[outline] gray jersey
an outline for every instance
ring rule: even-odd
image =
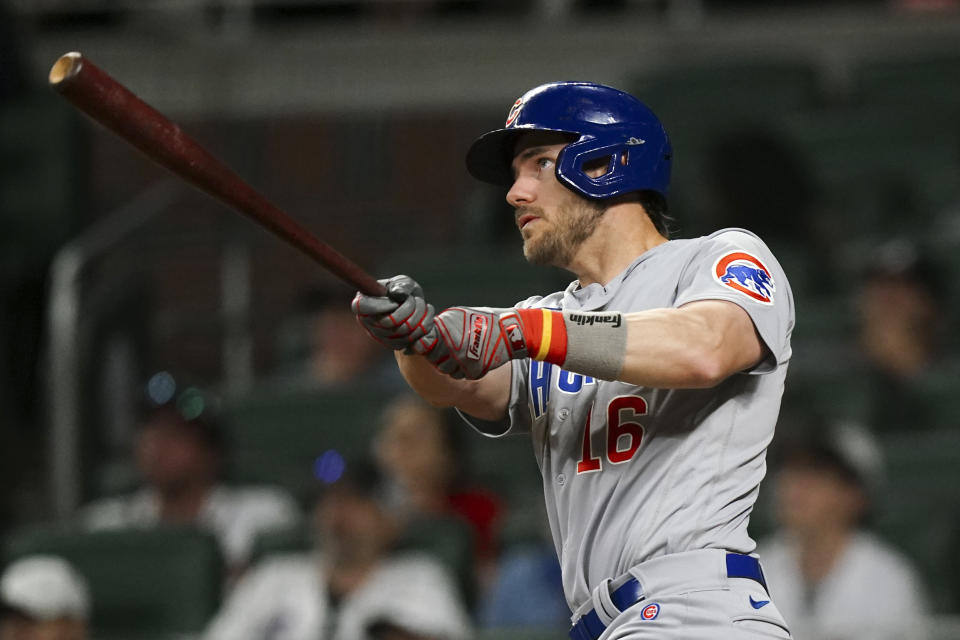
[[[585,601],[601,580],[622,575],[637,563],[668,554],[711,547],[749,554],[755,547],[746,526],[765,471],[765,453],[774,431],[787,368],[794,317],[792,293],[780,266],[762,241],[750,232],[729,228],[701,238],[668,241],[644,253],[605,287],[595,283],[581,289],[575,281],[564,291],[523,301],[518,307],[630,312],[676,307],[698,300],[723,299],[745,308],[772,355],[752,370],[729,378],[712,389],[658,389],[593,379],[538,361],[514,359],[508,429],[472,421],[486,434],[530,433],[542,475],[549,523],[562,568],[565,595],[572,610]]]

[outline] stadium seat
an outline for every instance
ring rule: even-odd
[[[17,531],[5,540],[3,557],[6,562],[31,554],[54,554],[69,560],[87,580],[91,591],[93,636],[98,640],[163,640],[201,631],[219,605],[223,575],[222,561],[216,540],[209,534],[186,528],[89,532],[72,529],[46,528]]]
[[[957,470],[960,466],[960,435],[954,423],[951,427],[930,431],[905,429],[903,433],[883,436],[881,441],[886,463],[886,476],[875,520],[876,528],[916,563],[925,582],[935,612],[954,611],[960,596],[960,581],[955,572],[958,550],[957,524],[960,520],[960,485],[957,481]]]
[[[337,452],[333,456],[349,459],[368,455],[371,438],[378,428],[379,413],[390,397],[358,389],[336,391],[268,389],[226,400],[223,418],[231,454],[231,479],[241,482],[278,484],[303,500],[308,499],[317,468],[326,452]]]
[[[825,195],[823,205],[834,211],[835,237],[859,237],[871,233],[886,235],[917,230],[944,206],[952,195],[949,180],[943,176],[960,173],[960,115],[944,113],[942,117],[917,117],[897,108],[877,108],[846,111],[827,114],[789,114],[783,118],[783,131],[813,167],[818,182]]]

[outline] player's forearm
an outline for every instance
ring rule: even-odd
[[[606,380],[616,380],[638,385],[662,388],[706,388],[714,386],[730,375],[756,365],[765,354],[765,348],[748,315],[741,307],[725,301],[709,300],[692,303],[681,308],[665,308],[632,313],[602,312],[517,311],[522,317],[526,351],[531,357],[560,365],[568,371]]]
[[[484,420],[493,421],[499,420],[505,416],[509,398],[510,366],[492,372],[479,380],[454,379],[440,372],[424,357],[415,355],[407,355],[399,351],[395,351],[399,369],[411,388],[428,402],[435,406],[448,408],[455,407],[470,415]]]
[[[661,388],[708,388],[714,386],[736,371],[736,366],[727,355],[722,332],[716,331],[700,315],[686,314],[678,309],[659,309],[624,315],[627,335],[623,364],[618,380],[642,386]]]

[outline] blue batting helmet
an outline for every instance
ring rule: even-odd
[[[469,172],[480,181],[509,186],[514,181],[511,166],[517,136],[528,131],[552,131],[571,134],[573,141],[561,150],[556,163],[556,176],[566,187],[588,198],[602,199],[636,191],[651,190],[666,196],[671,170],[671,145],[662,124],[650,109],[630,94],[604,85],[582,82],[554,82],[531,89],[515,102],[510,111],[504,128],[492,131],[478,138],[468,150],[466,161]],[[606,158],[609,162],[605,175],[593,179],[583,171],[584,164]]]

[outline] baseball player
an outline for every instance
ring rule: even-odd
[[[785,274],[764,243],[749,231],[729,228],[701,238],[668,240],[666,196],[672,155],[667,135],[655,115],[633,96],[603,85],[563,81],[533,88],[512,105],[504,128],[484,134],[467,151],[467,168],[479,180],[506,186],[528,262],[561,266],[578,277],[564,291],[529,298],[512,308],[453,307],[435,315],[416,282],[404,275],[385,280],[387,297],[356,295],[352,308],[370,335],[396,350],[400,370],[412,388],[435,405],[456,407],[477,430],[492,436],[522,432],[530,435],[542,474],[547,510],[573,624],[570,634],[573,639],[791,638],[787,626],[769,595],[747,526],[765,468],[765,452],[773,435],[789,358],[795,307]]]

